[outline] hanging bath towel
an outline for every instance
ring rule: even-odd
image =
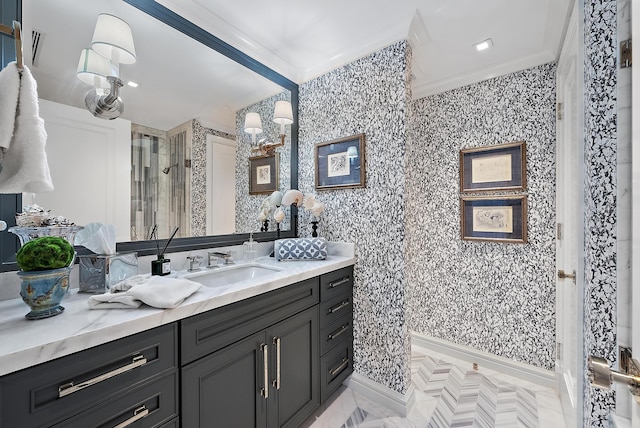
[[[0,193],[17,193],[26,192],[37,193],[51,191],[53,188],[45,150],[47,136],[44,126],[44,122],[39,115],[37,88],[36,82],[28,68],[24,66],[20,77],[16,64],[12,61],[1,73],[9,73],[9,86],[14,80],[12,74],[18,74],[20,80],[19,91],[14,117],[13,137],[10,142],[9,146],[4,152],[3,167],[0,173]],[[9,114],[4,112],[4,104],[2,104],[3,113],[0,115],[0,119],[3,123]],[[0,84],[4,83],[4,79],[0,79]],[[4,133],[4,124],[2,129]]]
[[[6,151],[9,147],[13,138],[17,110],[20,81],[20,75],[15,63],[11,63],[0,72],[0,148],[2,152]]]

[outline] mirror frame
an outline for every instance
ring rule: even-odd
[[[298,188],[298,107],[299,101],[298,84],[290,80],[167,8],[152,0],[121,0],[134,7],[236,62],[290,91],[294,118],[294,122],[291,126],[290,188],[294,189]],[[169,253],[218,247],[240,245],[249,239],[249,232],[240,234],[216,235],[197,237],[176,238],[168,246],[165,253]],[[15,254],[19,246],[18,238],[10,239],[13,235],[5,231],[0,248],[1,271],[18,270],[15,260]],[[20,194],[14,195],[0,195],[0,219],[4,219],[10,226],[15,224],[15,213],[22,211],[22,198]],[[116,244],[116,252],[127,252],[136,251],[139,256],[153,255],[157,252],[155,240],[120,242]],[[291,213],[291,230],[279,232],[281,238],[297,236],[298,220],[296,207],[292,206]],[[254,239],[260,242],[271,241],[277,238],[275,231],[271,232],[253,232]],[[85,247],[76,247],[77,254],[92,254]],[[18,6],[16,19],[21,20],[21,1],[17,0]]]

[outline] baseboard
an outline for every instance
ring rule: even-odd
[[[415,390],[413,385],[410,386],[406,394],[402,394],[378,383],[373,381],[361,374],[354,372],[345,380],[344,384],[354,391],[362,395],[368,399],[398,413],[401,417],[406,417],[408,410],[414,402],[415,396]]]
[[[499,356],[447,341],[423,335],[412,330],[411,335],[412,346],[416,346],[455,358],[473,363],[473,362],[492,370],[552,389],[556,389],[556,376],[555,372],[546,370]]]

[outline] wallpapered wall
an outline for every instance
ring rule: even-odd
[[[590,355],[602,356],[614,365],[617,360],[616,326],[617,256],[617,170],[616,166],[617,150],[617,18],[617,0],[584,0],[584,76],[585,129],[584,214],[585,232],[584,255],[584,346],[585,360]],[[615,406],[615,396],[613,392],[605,392],[591,388],[585,371],[584,376],[585,417],[590,421],[584,426],[599,427],[609,426],[607,420],[609,413]]]
[[[410,344],[406,320],[404,229],[405,215],[405,151],[410,97],[409,78],[410,50],[406,42],[400,42],[315,79],[300,86],[299,187],[306,194],[314,191],[314,144],[365,132],[366,188],[315,192],[318,199],[328,205],[320,220],[319,234],[332,241],[352,242],[356,244],[357,262],[355,266],[354,305],[354,367],[356,371],[379,383],[402,393],[407,391],[410,375],[409,370]],[[310,236],[307,214],[303,212],[300,219],[300,236]]]
[[[450,341],[550,370],[554,369],[555,325],[555,82],[556,64],[547,64],[414,101],[415,118],[407,151],[407,293],[410,328],[426,335]],[[520,141],[526,141],[527,155],[528,234],[528,244],[462,241],[460,234],[459,149]]]
[[[272,122],[276,100],[290,100],[290,93],[286,91],[238,111],[236,115],[236,130],[238,147],[236,154],[236,233],[260,232],[261,224],[257,219],[260,212],[260,207],[263,201],[270,194],[258,195],[249,195],[249,158],[260,154],[251,152],[251,136],[244,131],[244,125],[245,117],[248,112],[256,112],[260,114],[264,132],[256,135],[256,142],[265,137],[268,141],[275,143],[279,141],[280,126]],[[284,146],[276,149],[280,156],[279,171],[279,190],[283,192],[290,189],[291,126],[285,126],[286,137]],[[290,216],[289,209],[285,208],[286,217],[281,226],[281,230],[290,230]],[[270,232],[276,230],[276,225],[271,215],[269,227]]]

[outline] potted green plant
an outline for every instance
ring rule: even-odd
[[[69,287],[69,277],[75,257],[74,247],[64,238],[56,236],[44,236],[26,242],[18,251],[16,255],[17,264],[20,269],[18,273],[21,280],[21,289],[20,294],[23,300],[32,310],[24,317],[30,320],[47,318],[62,313],[65,307],[59,306]]]

